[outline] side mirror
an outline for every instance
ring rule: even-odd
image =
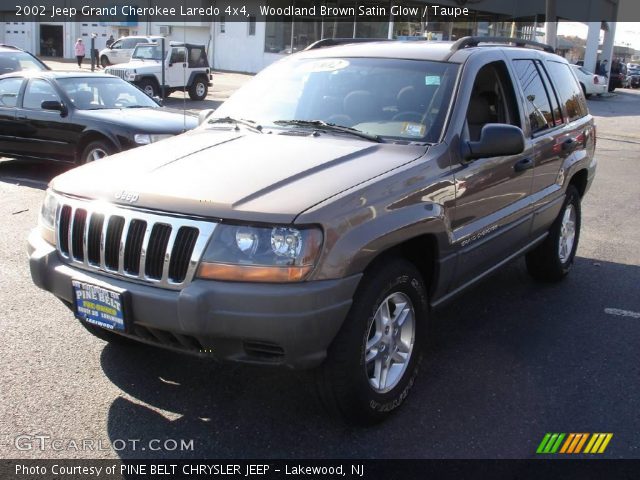
[[[153,98],[152,96],[152,100],[156,102],[159,106],[163,106],[163,100],[162,98],[158,96],[154,96]]]
[[[200,110],[198,117],[198,125],[201,125],[206,122],[207,118],[215,112],[215,109],[206,109],[201,111]]]
[[[50,100],[41,102],[41,109],[49,111],[56,111],[60,112],[63,116],[67,114],[67,109],[64,103],[57,101]]]
[[[523,132],[519,127],[503,124],[487,124],[482,127],[479,142],[468,141],[463,143],[463,158],[466,160],[472,160],[480,158],[488,158],[501,156],[516,155],[522,153],[525,147],[525,141]]]

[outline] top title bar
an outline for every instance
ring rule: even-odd
[[[629,21],[640,21],[640,3],[636,0],[564,0],[560,1],[536,0],[442,0],[438,1],[406,0],[241,0],[234,1],[198,0],[66,0],[62,2],[51,0],[15,0],[0,6],[0,19],[6,22],[25,21],[45,22],[58,21],[99,21],[105,23],[116,23],[137,21],[195,22],[226,21],[280,21],[290,19],[303,22],[326,21],[362,21],[387,22],[394,17],[411,21],[448,21],[455,22],[478,21],[529,21],[544,22],[550,16],[550,21],[615,21],[619,18]]]

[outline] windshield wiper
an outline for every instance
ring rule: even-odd
[[[349,134],[371,141],[378,143],[382,143],[383,141],[379,135],[371,134],[362,131],[351,127],[348,127],[326,122],[321,120],[279,120],[272,122],[277,125],[290,126],[308,127],[320,130],[337,132]]]
[[[242,125],[260,133],[262,133],[263,127],[256,122],[252,120],[244,119],[238,119],[227,116],[228,117],[215,118],[207,120],[207,124],[230,123],[235,123],[235,129],[239,130],[238,125]]]

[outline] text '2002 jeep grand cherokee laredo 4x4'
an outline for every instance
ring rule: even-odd
[[[44,201],[39,226],[30,236],[30,262],[33,281],[65,302],[90,332],[109,341],[126,337],[194,353],[209,351],[219,359],[302,368],[318,367],[319,391],[327,406],[349,420],[366,424],[382,419],[402,403],[413,384],[425,346],[431,309],[512,259],[525,253],[529,270],[536,279],[559,281],[572,265],[579,238],[581,200],[595,176],[595,129],[580,87],[565,59],[541,49],[510,46],[506,39],[463,38],[457,42],[377,42],[311,48],[275,63],[238,91],[214,113],[201,116],[202,125],[189,133],[72,170],[54,179]]]

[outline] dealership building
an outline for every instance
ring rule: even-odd
[[[148,21],[143,17],[130,17],[121,22],[104,22],[83,18],[81,14],[76,15],[75,21],[59,22],[37,21],[17,21],[6,12],[0,14],[4,28],[0,32],[0,43],[13,44],[42,56],[73,58],[75,40],[82,37],[88,45],[92,36],[96,35],[96,49],[102,49],[111,34],[116,38],[132,35],[162,35],[171,40],[203,44],[207,47],[210,63],[215,69],[252,73],[289,54],[303,49],[315,41],[325,38],[378,38],[451,40],[468,35],[509,36],[543,41],[556,46],[555,22],[544,23],[545,19],[572,20],[575,15],[575,2],[555,0],[506,1],[488,0],[444,0],[437,2],[437,6],[468,7],[469,13],[451,22],[449,17],[439,17],[432,14],[436,9],[429,8],[424,16],[424,7],[436,7],[436,2],[416,1],[388,2],[388,7],[378,10],[388,14],[369,19],[356,15],[347,20],[344,16],[339,20],[305,16],[318,1],[314,0],[295,0],[297,15],[283,17],[278,21],[261,21],[255,16],[248,17],[246,21],[234,21],[221,15],[208,22],[179,22]],[[598,50],[598,40],[603,29],[605,39],[601,57],[611,59],[616,24],[612,22],[590,22],[585,57],[585,67],[594,69]],[[596,18],[617,18],[620,0],[594,0],[581,3],[581,15]],[[321,4],[358,11],[359,7],[385,7],[386,2],[382,0],[329,0]],[[417,7],[412,14],[394,15],[390,6],[398,4]],[[202,0],[202,4],[216,3],[211,0]],[[129,0],[128,5],[142,0]]]

